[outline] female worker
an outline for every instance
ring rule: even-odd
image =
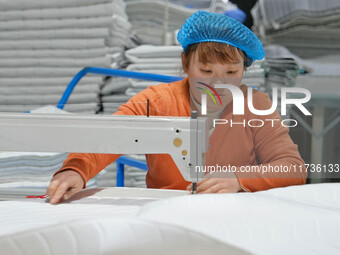
[[[150,115],[157,116],[189,116],[192,109],[200,109],[202,101],[202,93],[215,84],[227,83],[237,87],[242,91],[246,103],[249,96],[246,85],[241,85],[241,80],[245,69],[255,60],[260,60],[265,56],[262,45],[258,38],[246,27],[237,21],[224,15],[198,11],[186,20],[178,34],[178,40],[182,45],[184,50],[182,54],[182,66],[187,77],[181,81],[149,87],[133,97],[125,104],[119,107],[115,115],[146,115],[146,106],[140,102],[146,102],[149,98],[150,106]],[[216,89],[212,98],[207,97],[207,115],[212,122],[217,119],[230,121],[234,125],[210,125],[211,135],[209,141],[210,146],[206,154],[207,165],[232,166],[237,170],[226,178],[212,175],[197,184],[197,193],[221,193],[245,191],[256,191],[292,185],[304,184],[306,176],[304,165],[296,146],[289,137],[288,128],[281,125],[281,117],[276,110],[268,115],[254,115],[246,105],[243,115],[233,115],[233,106],[230,94],[228,89]],[[108,165],[115,161],[121,155],[113,154],[85,154],[71,153],[65,161],[62,168],[55,174],[47,191],[51,203],[56,203],[68,198],[82,189],[88,180],[96,175]],[[190,183],[186,182],[169,154],[151,154],[146,156],[148,168],[146,183],[148,188],[183,189],[191,189]],[[252,94],[252,104],[256,110],[267,110],[273,106],[267,94],[254,90]],[[301,171],[285,173],[281,171],[270,171],[274,169],[288,169],[292,166]],[[260,172],[252,172],[248,170],[255,166],[267,170]],[[270,119],[279,121],[264,121]]]

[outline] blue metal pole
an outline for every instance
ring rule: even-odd
[[[82,77],[88,73],[105,75],[106,76],[116,76],[129,78],[140,79],[151,81],[155,81],[167,83],[178,81],[183,79],[182,77],[170,76],[154,74],[137,72],[123,70],[106,68],[94,67],[86,67],[76,74],[68,85],[59,102],[56,108],[62,109],[65,105],[75,87]]]
[[[117,162],[117,163],[116,184],[117,187],[124,187],[124,164]]]

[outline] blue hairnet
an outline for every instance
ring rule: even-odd
[[[244,51],[248,59],[247,67],[255,60],[263,59],[265,55],[262,43],[254,33],[240,22],[234,19],[222,14],[211,13],[204,11],[198,11],[185,21],[177,35],[177,39],[180,44],[182,44],[184,51],[188,45],[203,42],[219,42],[229,44]]]

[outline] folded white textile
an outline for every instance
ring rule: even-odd
[[[180,57],[176,57],[160,58],[155,57],[153,58],[130,58],[129,61],[136,64],[172,64],[172,65],[175,64],[179,66],[181,65],[181,59]]]
[[[81,28],[77,29],[71,28],[66,28],[64,29],[57,29],[35,30],[13,31],[4,31],[0,32],[0,39],[3,41],[10,40],[8,41],[19,40],[34,40],[39,40],[50,39],[84,39],[99,38],[103,38],[109,35],[109,30],[106,28]]]
[[[21,20],[36,20],[41,19],[45,20],[50,19],[56,19],[79,18],[102,17],[107,16],[111,16],[117,6],[110,2],[105,3],[100,3],[92,5],[71,7],[55,8],[48,8],[12,10],[1,10],[0,21]]]
[[[130,99],[130,96],[128,96],[124,93],[118,93],[116,94],[110,95],[106,95],[102,96],[102,102],[107,103],[124,103]]]
[[[296,1],[286,1],[272,0],[270,1],[264,1],[258,2],[265,14],[265,24],[272,22],[278,22],[283,19],[286,19],[293,14],[298,12],[306,14],[307,13],[316,13],[320,12],[327,13],[329,16],[329,11],[335,10],[340,8],[340,2],[335,0],[326,1],[322,3],[316,0]]]
[[[86,38],[82,39],[60,39],[50,40],[51,38],[43,40],[42,39],[36,40],[33,39],[29,40],[0,40],[0,50],[28,49],[33,50],[37,50],[46,49],[50,50],[55,49],[85,49],[104,48],[104,38]]]
[[[62,67],[73,67],[71,68],[77,67],[80,69],[88,66],[109,67],[111,63],[110,58],[103,55],[102,57],[92,58],[53,58],[35,58],[37,57],[31,58],[2,58],[2,61],[0,63],[0,68],[5,67],[18,67],[16,68],[25,67],[53,67],[57,68]]]
[[[176,76],[180,73],[180,69],[178,67],[176,70],[176,66],[175,64],[174,68],[168,69],[156,69],[158,68],[150,69],[139,69],[132,68],[128,66],[126,69],[132,71],[144,72],[145,73],[157,74],[171,76]]]
[[[72,7],[83,6],[89,6],[101,3],[110,3],[113,1],[111,0],[72,0],[74,1],[62,0],[55,1],[53,0],[32,0],[28,1],[24,0],[9,1],[5,0],[0,0],[0,10],[4,11],[9,10],[22,10],[33,9],[54,8]]]
[[[64,110],[74,113],[88,113],[93,114],[97,112],[98,110],[98,104],[97,102],[77,103],[69,103],[69,102],[64,106]],[[0,112],[13,112],[20,113],[33,110],[37,108],[42,107],[47,105],[49,104],[44,104],[36,105],[38,104],[32,105],[27,104],[25,105],[21,105],[17,104],[19,105],[0,105]]]
[[[135,95],[145,89],[143,88],[131,88],[133,87],[129,88],[125,91],[125,94],[129,96],[133,96]]]
[[[338,240],[340,229],[338,223],[340,219],[340,185],[335,183],[313,184],[292,186],[284,188],[278,188],[252,193],[220,194],[210,194],[194,196],[184,196],[148,204],[138,214],[139,218],[154,222],[163,223],[184,227],[191,230],[199,232],[225,243],[229,243],[246,250],[253,254],[301,254],[338,254],[340,247]]]
[[[102,48],[76,49],[42,49],[36,50],[28,49],[6,50],[0,50],[0,58],[10,58],[14,59],[19,58],[55,58],[53,59],[60,58],[75,58],[79,59],[86,58],[92,58],[101,57],[105,56],[107,52],[103,46]]]
[[[115,77],[111,78],[107,81],[106,82],[101,91],[101,94],[104,95],[108,95],[112,93],[123,92],[125,92],[131,85],[126,78],[118,78]]]
[[[31,78],[24,77],[0,78],[0,87],[19,86],[17,87],[24,86],[56,86],[54,85],[61,86],[65,86],[65,90],[67,88],[66,87],[72,79],[73,75],[74,75],[82,69],[77,69],[77,71],[70,76],[65,77],[29,77]],[[96,76],[89,74],[84,77],[78,82],[77,87],[83,84],[101,84],[103,80],[103,76]]]
[[[111,36],[105,37],[105,46],[107,47],[111,47],[124,46],[126,44],[126,40],[128,40],[128,34],[124,35],[116,36]]]
[[[47,30],[57,29],[84,28],[92,28],[109,27],[110,24],[112,24],[112,18],[109,16],[102,17],[81,18],[73,19],[75,18],[65,19],[66,18],[60,19],[51,19],[45,20],[46,19],[31,20],[20,20],[0,22],[0,31],[2,32],[6,31],[11,32],[9,31],[38,30],[45,30],[40,32],[44,33],[46,29]]]
[[[132,89],[144,89],[149,86],[152,85],[159,85],[160,83],[161,82],[145,81],[143,80],[129,79],[129,83],[130,82],[132,87],[134,88]],[[157,71],[159,75],[160,74],[164,74],[161,72]],[[165,75],[169,75],[170,74],[164,73]]]
[[[135,48],[126,51],[126,57],[133,62],[138,61],[138,59],[143,58],[166,58],[179,57],[180,59],[181,53],[183,51],[181,46],[162,46],[146,45],[142,45]]]
[[[110,31],[114,31],[118,30],[123,29],[127,32],[129,32],[128,29],[129,31],[131,27],[131,23],[129,21],[119,14],[114,14],[112,17],[112,22],[110,27]]]
[[[30,105],[35,104],[57,104],[62,96],[58,95],[54,94],[55,95],[37,95],[39,96],[33,95],[0,95],[0,100],[1,104],[6,105],[11,105],[26,104]],[[95,92],[91,93],[71,94],[70,98],[68,100],[69,103],[79,103],[98,102],[98,94]]]
[[[4,87],[0,86],[0,95],[35,95],[54,94],[62,95],[62,94],[66,89],[66,83],[65,85],[43,86],[33,86],[35,85],[27,86],[18,86]],[[74,89],[72,93],[77,94],[93,92],[98,93],[100,92],[100,85],[98,84],[84,84],[80,85],[77,85]]]
[[[7,78],[26,77],[24,78],[45,77],[72,77],[79,72],[82,68],[76,67],[60,67],[56,68],[48,67],[41,67],[37,68],[31,67],[25,67],[15,68],[11,67],[9,68],[0,68],[0,77]]]
[[[127,68],[127,70],[144,71],[151,70],[170,71],[168,72],[178,71],[179,66],[178,65],[177,63],[133,63],[135,64],[130,64]]]

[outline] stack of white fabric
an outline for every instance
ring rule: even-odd
[[[47,188],[54,173],[62,167],[63,161],[67,158],[67,153],[44,153],[22,152],[0,152],[0,189],[5,189],[12,191],[16,191],[20,193],[25,190],[29,190],[30,194],[45,194]],[[96,185],[95,179],[93,179],[88,182],[88,187],[95,187]]]
[[[168,38],[163,35],[174,36],[170,33],[180,28],[187,18],[191,16],[197,10],[171,3],[167,3],[166,1],[161,1],[144,0],[140,1],[128,1],[127,4],[126,10],[133,29],[142,40],[144,44],[162,45],[175,43],[175,38]],[[168,18],[165,18],[165,14],[168,9]],[[166,19],[167,25],[163,25]]]
[[[125,56],[130,63],[125,70],[147,73],[159,74],[173,76],[178,76],[181,68],[181,60],[180,56],[182,51],[182,46],[165,46],[143,45],[126,51]],[[121,104],[125,103],[132,96],[149,86],[160,84],[160,82],[149,81],[115,77],[109,79],[103,87],[101,92],[102,94],[103,110],[104,114],[111,114],[115,112]]]
[[[293,54],[290,53],[285,47],[276,45],[268,45],[264,47],[266,57],[265,59],[266,73],[266,77],[265,88],[271,97],[273,88],[278,89],[278,95],[281,96],[279,88],[284,87],[291,87],[296,86],[296,80],[299,75],[300,71],[300,67]],[[292,105],[287,105],[286,113],[285,117],[289,117]],[[282,117],[280,100],[278,100],[278,104],[277,109],[281,113]]]
[[[318,1],[320,0],[292,1],[267,0],[265,1],[259,1],[252,11],[254,22],[254,28],[265,43],[278,44],[284,45],[291,51],[301,57],[309,58],[327,54],[331,55],[335,53],[340,53],[340,29],[339,27],[340,17],[339,13],[340,9],[340,1],[336,0]]]
[[[44,194],[54,173],[62,167],[63,162],[69,154],[65,153],[30,152],[0,152],[0,190],[7,190],[16,193],[23,193],[28,192],[31,194]],[[40,108],[32,110],[32,113],[55,114],[69,114],[69,113],[54,106],[45,106]],[[88,187],[96,187],[96,179],[94,178],[88,182]]]
[[[31,110],[40,106],[48,104],[57,104],[67,85],[78,71],[87,66],[109,67],[112,62],[106,51],[105,43],[109,46],[111,54],[116,49],[123,46],[128,27],[124,20],[124,11],[125,6],[123,0],[76,0],[72,1],[62,0],[58,1],[48,0],[43,1],[39,0],[26,1],[22,0],[15,1],[5,0],[0,0],[0,55],[1,59],[0,68],[0,111],[19,112]],[[95,113],[98,109],[99,96],[102,77],[88,75],[82,79],[71,96],[65,109],[72,112]]]
[[[131,25],[128,19],[126,12],[126,3],[122,0],[112,0],[112,5],[114,6],[111,24],[109,28],[109,36],[105,38],[105,43],[107,51],[108,56],[110,56],[112,60],[112,68],[118,68],[122,67],[125,63],[124,52],[125,48],[129,48],[137,46],[130,40],[130,33]]]
[[[261,91],[265,91],[265,77],[266,71],[265,62],[266,61],[263,60],[259,61],[255,61],[251,66],[247,68],[243,76],[242,83],[246,85],[257,89]]]

